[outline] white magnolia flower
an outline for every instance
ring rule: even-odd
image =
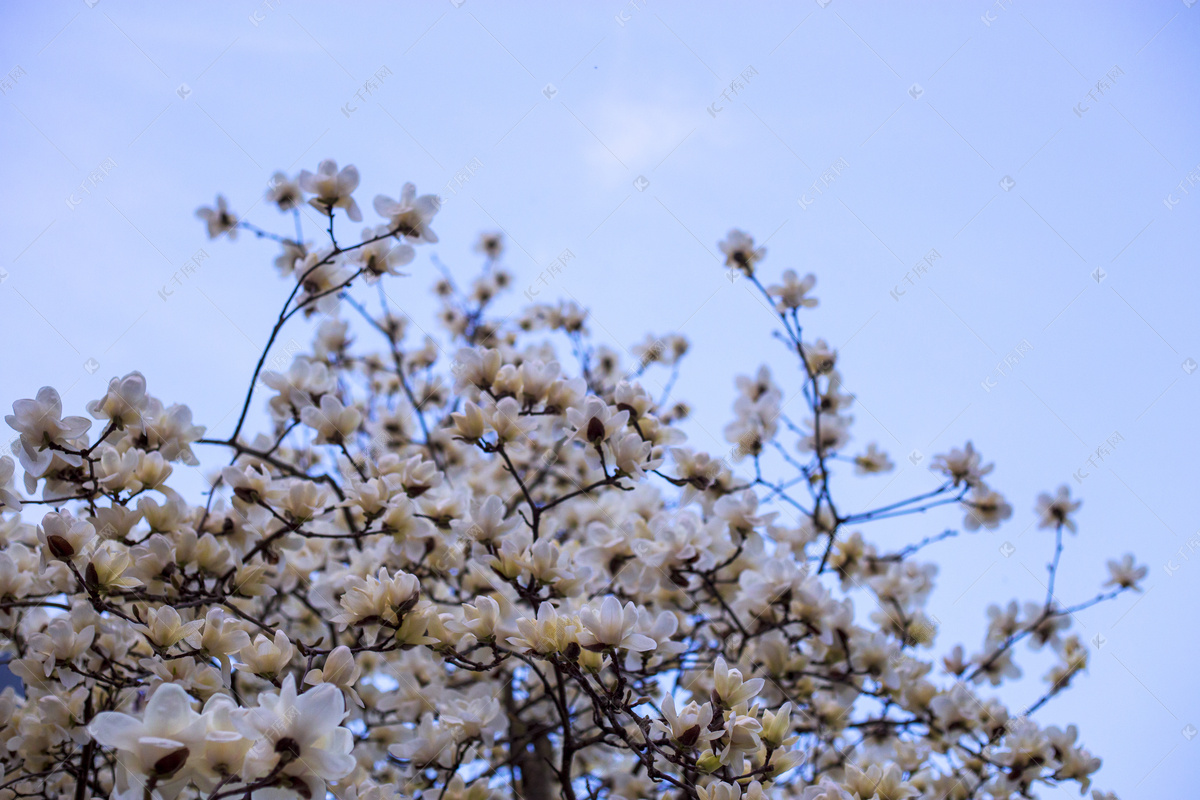
[[[237,215],[228,208],[226,198],[222,195],[217,194],[215,208],[201,207],[195,212],[196,217],[206,222],[208,238],[213,239],[222,234],[227,232],[231,240],[236,238],[238,223]]]
[[[807,274],[803,279],[799,279],[795,270],[784,270],[782,284],[769,286],[768,294],[778,298],[777,302],[780,308],[784,310],[815,307],[819,304],[816,298],[808,297],[807,293],[812,289],[816,282],[815,275]]]
[[[134,371],[119,379],[114,378],[110,381],[107,393],[99,400],[88,403],[87,410],[95,419],[108,419],[119,431],[129,424],[136,422],[140,417],[141,411],[147,407],[146,382],[144,377],[140,372]]]
[[[1061,485],[1054,496],[1044,493],[1038,496],[1036,509],[1041,518],[1039,522],[1039,528],[1048,528],[1062,526],[1072,533],[1077,533],[1076,522],[1069,516],[1081,506],[1081,501],[1071,501],[1069,489],[1066,485]]]
[[[687,748],[703,750],[707,747],[707,743],[721,737],[722,730],[711,730],[710,725],[714,713],[711,703],[698,704],[693,701],[677,710],[674,697],[668,693],[662,703],[662,721],[656,720],[652,723],[656,729],[667,735],[674,741]]]
[[[168,461],[179,460],[194,467],[198,462],[190,449],[190,444],[203,436],[205,430],[204,426],[194,425],[192,419],[192,411],[187,405],[175,404],[164,408],[160,402],[155,400],[149,403],[141,418],[142,428],[146,441],[146,449],[155,449]]]
[[[609,648],[624,649],[640,652],[652,651],[658,646],[654,639],[636,632],[638,624],[638,608],[632,601],[622,608],[620,601],[612,595],[608,595],[603,600],[598,611],[591,606],[584,606],[579,613],[579,620],[584,628],[578,632],[579,645],[590,650],[597,651]]]
[[[931,469],[942,473],[951,479],[954,485],[966,484],[975,488],[983,486],[983,477],[992,472],[994,468],[994,464],[982,465],[981,456],[974,448],[972,442],[968,441],[963,449],[954,448],[947,454],[940,454],[935,457],[931,465]]]
[[[205,624],[203,619],[184,622],[177,610],[169,605],[159,607],[151,607],[146,611],[146,623],[134,627],[144,633],[154,646],[163,649],[169,648],[182,641],[193,648],[198,647],[202,638],[199,630]]]
[[[473,501],[471,513],[462,519],[451,521],[450,528],[458,535],[477,542],[486,543],[498,540],[521,524],[519,518],[514,517],[505,519],[507,511],[501,498],[493,495],[481,501]]]
[[[335,685],[324,683],[298,695],[294,676],[288,675],[277,693],[259,694],[258,707],[244,710],[233,717],[237,730],[254,743],[246,754],[242,776],[248,780],[264,777],[274,771],[282,777],[281,786],[288,788],[303,784],[307,791],[299,793],[314,798],[325,797],[326,782],[344,777],[354,770],[357,762],[350,754],[353,747],[353,736],[349,729],[340,726],[346,714],[342,693]]]
[[[748,276],[752,276],[757,262],[761,261],[766,253],[765,247],[755,248],[753,238],[739,229],[731,229],[728,233],[725,240],[719,242],[719,247],[726,256],[725,266],[738,269]]]
[[[436,195],[429,194],[417,196],[415,184],[405,183],[398,201],[384,195],[377,196],[374,201],[374,208],[380,215],[388,220],[388,229],[396,231],[396,236],[414,244],[439,242],[436,234],[428,227],[429,223],[439,210],[440,202]]]
[[[345,407],[334,394],[322,395],[319,406],[308,406],[301,410],[301,421],[317,431],[316,444],[341,444],[358,429],[363,419],[361,411],[352,405]]]
[[[544,601],[539,606],[535,618],[521,617],[516,620],[516,627],[520,635],[508,638],[508,643],[524,651],[544,655],[559,652],[565,652],[572,644],[579,645],[580,620],[558,612],[549,602]]]
[[[892,471],[894,465],[887,453],[879,450],[876,442],[870,442],[865,452],[854,457],[855,469],[856,474],[871,474]]]
[[[299,185],[304,191],[314,195],[308,202],[321,213],[331,216],[334,208],[344,208],[350,221],[361,222],[362,216],[360,209],[351,195],[359,184],[359,175],[355,166],[349,164],[339,172],[336,161],[328,159],[320,162],[316,174],[302,169],[298,181]]]
[[[85,572],[86,582],[100,592],[109,592],[134,588],[142,585],[141,581],[133,577],[126,577],[133,564],[133,560],[125,548],[114,542],[109,541],[101,544],[93,553]]]
[[[363,269],[367,282],[374,282],[384,274],[396,276],[401,275],[399,268],[411,262],[415,255],[414,249],[408,244],[396,244],[386,236],[391,229],[386,226],[380,226],[376,228],[366,227],[362,233],[362,241],[366,243],[353,252],[353,260]]]
[[[757,696],[762,690],[765,683],[764,679],[758,678],[744,680],[742,673],[738,668],[730,669],[723,656],[718,656],[714,664],[713,672],[714,682],[714,692],[724,706],[731,707],[745,703]]]
[[[1110,560],[1106,564],[1111,576],[1104,586],[1116,586],[1124,588],[1130,588],[1141,591],[1138,582],[1145,578],[1148,573],[1148,567],[1136,565],[1133,554],[1126,554],[1120,561]]]
[[[377,575],[350,579],[348,589],[341,597],[340,604],[342,611],[331,620],[339,625],[385,624],[393,627],[399,624],[401,617],[416,605],[420,596],[420,582],[415,576],[399,570],[394,576],[389,574],[387,568],[381,567]]]
[[[343,645],[336,648],[327,656],[323,667],[310,670],[305,676],[304,681],[305,685],[330,684],[336,686],[361,708],[366,706],[354,688],[362,673],[361,667],[357,664],[349,647]]]
[[[303,200],[302,190],[298,181],[289,178],[285,173],[276,171],[270,180],[268,189],[265,195],[267,200],[277,206],[279,210],[285,212],[298,208]]]
[[[93,544],[95,537],[95,528],[85,520],[73,518],[69,513],[50,512],[44,516],[38,528],[38,538],[47,553],[54,558],[69,561],[85,554],[86,550]]]
[[[480,641],[494,638],[501,621],[500,606],[492,597],[480,596],[471,604],[466,602],[462,606],[463,618],[461,622],[452,619],[447,622],[447,628],[462,637],[457,644],[459,651],[468,651]]]
[[[108,711],[100,712],[88,726],[88,731],[99,744],[116,749],[117,782],[113,797],[119,800],[141,800],[146,797],[168,800],[177,797],[190,776],[189,760],[200,747],[207,729],[206,721],[192,708],[192,699],[182,687],[168,683],[160,686],[151,697],[141,719],[125,713]]]
[[[276,677],[284,671],[294,655],[296,649],[284,631],[278,630],[272,639],[259,632],[252,643],[246,645],[238,651],[238,659],[250,672],[268,679]]]
[[[1012,507],[1000,493],[981,484],[975,487],[963,504],[967,509],[963,524],[965,529],[969,531],[976,531],[981,527],[993,530],[1006,520],[1012,516]]]
[[[567,409],[567,420],[573,429],[573,438],[578,438],[596,447],[626,427],[629,419],[629,412],[625,410],[618,410],[608,404],[601,398],[592,395],[585,398],[582,407]]]
[[[228,615],[219,607],[210,608],[206,615],[198,647],[208,656],[216,658],[226,657],[248,647],[251,642],[249,634],[242,628],[234,618]]]
[[[69,440],[83,436],[92,424],[87,418],[79,416],[62,417],[62,404],[58,393],[53,387],[43,387],[38,392],[35,399],[20,399],[13,403],[13,414],[5,417],[6,423],[20,434],[22,464],[29,471],[40,475],[56,454],[49,448],[66,446]],[[58,453],[69,464],[77,465],[82,463],[79,457]]]
[[[741,800],[742,794],[741,788],[738,784],[721,781],[716,781],[703,787],[697,787],[696,791],[700,800]]]
[[[20,511],[23,505],[20,496],[12,490],[15,464],[10,456],[0,456],[0,511]]]
[[[504,237],[502,233],[498,232],[486,232],[480,234],[473,248],[475,252],[482,254],[491,261],[495,261],[499,259],[504,251]]]

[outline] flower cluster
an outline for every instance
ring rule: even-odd
[[[669,394],[689,346],[679,334],[647,338],[628,357],[592,341],[587,312],[573,303],[537,304],[511,316],[494,311],[494,300],[513,284],[499,233],[480,237],[481,273],[463,284],[442,264],[433,284],[443,330],[434,338],[361,285],[396,280],[422,247],[439,241],[431,226],[440,202],[406,184],[398,198],[376,197],[379,220],[349,245],[336,237],[336,220],[362,221],[356,168],[328,161],[295,177],[276,174],[267,199],[295,222],[296,236],[277,235],[236,217],[224,199],[199,213],[211,237],[243,230],[279,248],[274,264],[291,284],[231,431],[215,436],[193,422],[187,406],[162,402],[137,371],[113,380],[82,416],[70,416],[52,387],[13,404],[14,457],[0,457],[0,642],[23,691],[0,694],[0,797],[209,798],[392,800],[398,798],[567,800],[1012,798],[1068,782],[1085,792],[1101,762],[1080,744],[1077,729],[1039,725],[1034,714],[1086,669],[1086,650],[1070,629],[1072,613],[1136,588],[1147,572],[1126,555],[1097,595],[1069,605],[1053,591],[1066,531],[1076,533],[1079,504],[1064,490],[1038,499],[1037,516],[1055,535],[1046,598],[990,606],[980,651],[937,647],[937,618],[927,609],[937,568],[915,556],[959,531],[932,534],[896,550],[881,549],[862,532],[873,522],[960,507],[966,532],[999,527],[1014,510],[984,479],[993,472],[970,443],[935,457],[928,492],[857,509],[835,500],[845,480],[890,471],[893,461],[873,442],[851,454],[853,404],[833,345],[803,335],[816,278],[788,270],[769,288],[762,280],[765,251],[737,229],[721,244],[734,280],[747,280],[777,314],[780,338],[798,365],[799,380],[780,381],[765,367],[739,378],[725,455],[690,446],[681,425],[689,407]],[[1042,686],[1017,710],[983,693],[1020,676],[1019,643],[1058,655]],[[315,318],[312,347],[264,370],[281,333],[296,316]],[[212,490],[190,499],[172,485],[189,468],[202,468]],[[267,410],[265,429],[251,434],[246,420],[256,401]],[[657,393],[649,377],[668,369]]]

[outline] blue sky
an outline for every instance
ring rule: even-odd
[[[2,171],[9,193],[0,225],[1,404],[54,384],[77,414],[111,376],[140,368],[159,397],[187,402],[214,434],[226,433],[286,287],[275,275],[266,242],[208,242],[192,212],[220,191],[253,222],[287,232],[289,223],[259,200],[274,170],[297,171],[330,156],[361,169],[360,205],[409,181],[448,198],[435,226],[443,243],[420,251],[410,279],[391,283],[393,300],[420,321],[431,317],[432,253],[462,276],[478,265],[469,247],[479,230],[504,228],[519,291],[529,287],[591,307],[597,338],[624,349],[651,333],[683,332],[694,347],[675,391],[698,409],[690,430],[694,445],[722,453],[734,376],[767,361],[795,390],[795,369],[768,335],[772,321],[742,283],[726,281],[715,244],[734,225],[767,242],[766,277],[790,268],[819,275],[809,330],[839,348],[848,386],[857,395],[855,443],[880,442],[901,468],[844,490],[860,504],[929,489],[928,457],[970,438],[997,467],[992,479],[1017,509],[1006,528],[935,545],[943,573],[929,607],[943,622],[942,642],[978,647],[988,601],[1039,597],[1052,542],[1032,525],[1035,495],[1066,482],[1083,500],[1079,536],[1069,539],[1058,586],[1067,602],[1091,596],[1106,576],[1104,561],[1129,551],[1150,567],[1146,592],[1077,615],[1092,652],[1089,675],[1038,713],[1043,723],[1079,722],[1085,743],[1106,760],[1096,784],[1130,799],[1190,787],[1198,743],[1183,733],[1200,720],[1196,681],[1200,525],[1185,493],[1195,485],[1198,332],[1195,257],[1200,221],[1200,10],[1180,1],[1029,4],[1018,2],[692,4],[688,2],[321,4],[277,0],[196,5],[89,1],[8,5],[0,32]],[[880,540],[898,545],[959,523],[952,511],[874,529]],[[1018,706],[1038,695],[1042,662],[1029,660],[1031,680],[1003,695]],[[566,249],[577,258],[543,288],[537,278]],[[201,248],[210,257],[176,284],[170,281]],[[1095,451],[1116,435],[1121,441],[1099,462]],[[281,340],[307,341],[302,323]]]

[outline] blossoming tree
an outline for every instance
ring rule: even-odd
[[[223,200],[199,213],[212,237],[248,232],[281,248],[275,263],[290,285],[231,431],[207,435],[185,405],[163,403],[137,371],[117,379],[79,415],[66,415],[53,387],[13,404],[14,456],[0,458],[0,642],[24,691],[0,694],[0,797],[149,798],[388,798],[583,800],[786,798],[882,800],[1028,797],[1062,783],[1086,792],[1100,761],[1080,745],[1076,729],[1041,726],[1035,713],[1085,669],[1087,652],[1070,630],[1072,613],[1131,589],[1146,572],[1126,556],[1094,597],[1063,600],[1054,581],[1077,505],[1064,488],[1037,501],[1050,559],[1045,597],[993,606],[977,647],[935,645],[936,623],[924,609],[937,569],[918,557],[957,530],[922,536],[896,551],[878,549],[865,534],[876,520],[960,509],[964,531],[1001,526],[1013,509],[986,480],[992,469],[970,443],[935,458],[931,491],[875,507],[853,508],[837,496],[847,480],[893,469],[875,444],[849,451],[852,396],[844,389],[835,348],[803,333],[815,279],[789,270],[770,280],[752,238],[736,229],[721,244],[732,279],[747,281],[778,313],[778,336],[797,367],[780,379],[764,368],[740,379],[725,454],[692,449],[678,426],[688,407],[649,393],[639,380],[648,369],[678,370],[688,344],[678,336],[646,340],[630,365],[590,339],[587,313],[572,304],[535,304],[513,319],[493,314],[493,300],[511,284],[498,234],[480,238],[481,273],[465,287],[444,271],[436,284],[443,338],[415,335],[406,319],[370,301],[374,282],[417,280],[398,273],[434,235],[438,199],[406,185],[398,198],[375,198],[379,221],[348,244],[338,226],[360,219],[357,170],[325,160],[315,173],[276,177],[267,198],[295,221],[295,234],[278,235],[237,217]],[[1026,646],[1053,651],[1055,663],[1031,706],[1009,709],[987,692],[1021,676],[1017,653]],[[296,316],[321,317],[311,348],[277,371],[266,369],[273,344]],[[203,457],[212,490],[191,499],[172,487],[172,475]],[[251,433],[247,414],[257,401],[269,409],[268,429]],[[782,397],[800,393],[802,412],[790,418]]]

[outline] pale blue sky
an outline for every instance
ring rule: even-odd
[[[1131,550],[1150,567],[1146,593],[1079,614],[1079,633],[1093,642],[1090,674],[1038,713],[1043,723],[1079,722],[1084,742],[1106,760],[1095,784],[1132,799],[1192,788],[1199,745],[1181,732],[1200,720],[1196,679],[1200,545],[1194,500],[1197,381],[1186,361],[1200,357],[1195,259],[1200,220],[1200,10],[1179,1],[1032,4],[1018,2],[691,4],[665,2],[341,4],[258,2],[175,4],[100,2],[4,3],[0,36],[2,172],[9,196],[0,223],[1,405],[54,384],[76,414],[110,377],[140,368],[159,397],[189,402],[199,422],[224,435],[286,287],[273,274],[273,247],[253,240],[208,243],[192,211],[221,191],[254,222],[286,232],[289,223],[258,200],[273,170],[299,171],[328,156],[361,169],[360,205],[411,180],[423,191],[441,192],[468,163],[479,165],[435,221],[443,243],[421,251],[409,280],[392,282],[392,297],[421,321],[430,317],[431,252],[464,276],[477,262],[469,247],[477,231],[502,227],[511,235],[507,262],[523,289],[565,248],[578,256],[542,293],[591,306],[597,338],[627,348],[647,333],[684,332],[694,345],[676,393],[698,408],[690,429],[695,446],[722,453],[734,374],[768,360],[794,391],[796,373],[771,338],[764,308],[719,268],[716,243],[732,225],[768,240],[764,276],[790,268],[819,275],[809,330],[840,348],[848,386],[858,395],[856,444],[877,440],[904,469],[845,490],[859,504],[925,490],[933,479],[907,455],[940,451],[970,438],[997,466],[993,482],[1017,508],[1002,530],[936,545],[943,572],[930,606],[945,625],[939,644],[978,647],[988,601],[1039,597],[1052,542],[1032,525],[1035,495],[1065,482],[1084,499],[1079,536],[1069,540],[1058,587],[1068,603],[1091,596],[1106,575],[1105,560]],[[960,521],[951,511],[875,529],[886,543],[910,542]],[[1031,679],[1004,694],[1017,707],[1037,696],[1044,662],[1029,660]],[[164,301],[158,292],[199,248],[211,256]],[[1124,438],[1097,468],[1086,461],[1114,433]],[[391,72],[370,95],[354,96],[381,67]],[[1010,371],[996,366],[1018,347],[1024,353]],[[736,76],[750,71],[742,89],[721,98]],[[941,255],[924,273],[913,269],[932,250]],[[835,163],[833,181],[810,188]],[[302,324],[282,337],[305,342]]]

